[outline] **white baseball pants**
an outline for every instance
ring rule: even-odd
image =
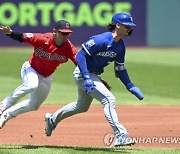
[[[6,106],[7,109],[3,112],[8,114],[7,120],[17,116],[18,115],[27,112],[37,110],[47,97],[49,93],[51,86],[52,79],[52,75],[48,77],[44,77],[35,71],[31,66],[27,60],[22,66],[21,71],[21,75],[23,83],[23,84],[16,88],[14,92],[9,96],[4,99],[3,102]],[[29,92],[30,94],[30,95],[29,99],[25,100],[24,100],[21,102],[17,103],[21,98],[28,94]]]

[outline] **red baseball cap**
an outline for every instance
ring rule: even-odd
[[[71,29],[70,23],[68,21],[64,20],[60,20],[55,23],[55,27],[54,28],[59,31],[63,33],[72,33],[73,31]]]

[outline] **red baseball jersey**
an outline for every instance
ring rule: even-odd
[[[23,33],[24,40],[22,41],[24,42],[33,45],[34,49],[33,55],[29,58],[29,61],[32,67],[33,68],[40,74],[46,77],[51,75],[61,63],[64,63],[68,61],[68,59],[71,59],[74,64],[77,65],[75,57],[77,53],[77,51],[73,44],[68,40],[65,44],[59,47],[57,47],[54,43],[53,38],[53,34],[51,33],[43,33],[45,34],[37,33]]]

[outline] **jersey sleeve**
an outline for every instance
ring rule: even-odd
[[[121,52],[119,53],[115,59],[115,62],[118,64],[124,64],[125,62],[125,56],[126,50],[124,44],[123,45],[121,49]]]
[[[69,60],[70,58],[72,62],[76,65],[77,65],[76,57],[77,53],[77,50],[73,44],[69,41],[70,47],[70,52],[68,52],[69,54]]]
[[[83,49],[84,49],[89,56],[91,56],[99,51],[100,47],[102,50],[102,45],[103,43],[102,38],[97,36],[94,36],[92,37],[86,42],[82,44]]]
[[[30,44],[32,44],[32,45],[39,40],[40,37],[41,39],[42,35],[43,34],[35,33],[23,33],[23,42]]]

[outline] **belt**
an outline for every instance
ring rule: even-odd
[[[100,75],[102,73],[99,72],[89,71],[89,73],[96,74],[96,75]]]

